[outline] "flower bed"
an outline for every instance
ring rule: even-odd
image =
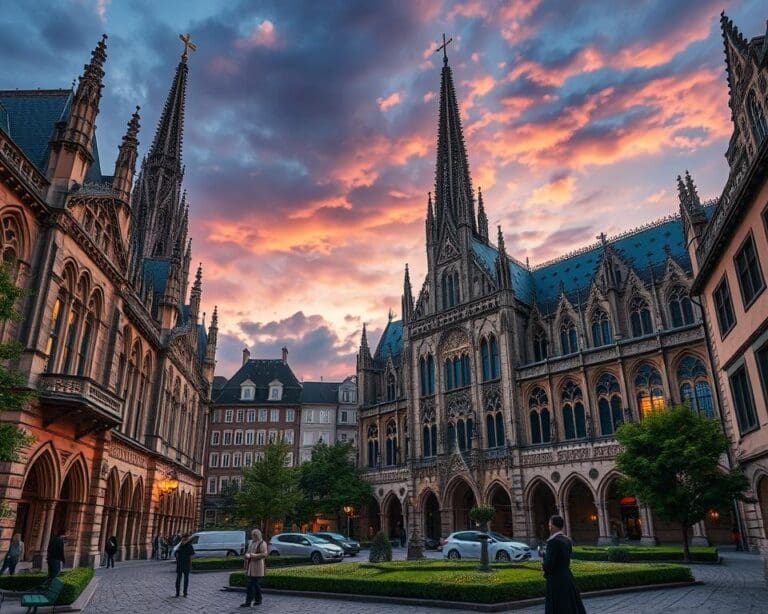
[[[609,546],[605,547],[595,546],[574,546],[572,558],[580,560],[597,561],[630,562],[683,562],[682,546]],[[692,562],[718,563],[719,559],[719,553],[715,547],[690,547],[690,558]]]
[[[476,572],[477,563],[468,561],[455,562],[432,560],[415,562],[403,561],[384,563],[354,563],[286,569],[269,570],[261,585],[265,588],[302,591],[417,598],[480,603],[495,603],[541,597],[545,591],[545,583],[539,563],[503,564],[493,565],[494,573]],[[577,584],[582,591],[693,581],[690,570],[683,566],[667,564],[621,564],[590,562],[575,562],[572,567]],[[245,585],[244,572],[230,574],[230,586],[241,587]]]
[[[85,589],[93,578],[94,570],[89,567],[78,567],[60,574],[59,579],[63,582],[64,587],[57,601],[57,605],[68,605],[74,602]],[[41,572],[23,573],[12,576],[0,576],[0,590],[16,592],[22,592],[38,589],[48,575]]]
[[[244,559],[241,557],[201,557],[192,559],[192,571],[205,571],[236,570],[244,568]],[[297,556],[270,556],[267,562],[267,566],[271,568],[279,568],[303,565],[307,565],[311,563],[308,558]]]

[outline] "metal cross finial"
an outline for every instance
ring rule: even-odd
[[[180,34],[179,37],[184,45],[184,51],[181,57],[183,61],[187,62],[188,56],[188,50],[196,51],[197,48],[195,44],[191,42],[191,35],[188,33],[185,34]]]
[[[596,238],[600,241],[603,246],[605,246],[607,241],[607,237],[605,233],[603,232],[601,232]]]
[[[447,53],[447,45],[452,42],[452,38],[449,38],[446,42],[446,37],[444,33],[442,36],[443,42],[444,43],[435,49],[435,53],[437,53],[442,49],[444,57],[444,63],[446,66],[448,62]]]

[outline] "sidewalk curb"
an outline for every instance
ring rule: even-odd
[[[459,610],[468,610],[482,612],[497,612],[520,609],[545,603],[544,597],[540,597],[523,600],[487,604],[439,600],[339,593],[315,592],[262,588],[264,594],[310,598],[372,603],[380,603],[411,606],[430,607]],[[667,583],[610,589],[580,593],[583,598],[587,598],[675,588],[685,588],[703,584],[701,581]],[[228,592],[245,592],[245,588],[226,586],[220,590]]]

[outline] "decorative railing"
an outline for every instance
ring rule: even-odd
[[[410,476],[410,472],[407,465],[399,465],[394,467],[374,468],[365,468],[365,477],[371,482],[375,484],[395,482],[407,480]]]
[[[41,397],[68,401],[78,405],[84,405],[100,414],[106,419],[119,423],[122,419],[122,400],[118,397],[89,378],[80,376],[64,375],[42,375],[38,384],[38,390]]]
[[[612,460],[621,451],[621,447],[612,436],[593,441],[585,440],[557,443],[546,446],[537,446],[526,449],[521,452],[521,465],[526,466],[532,466],[543,465],[552,463]]]
[[[28,160],[21,150],[1,128],[0,130],[0,161],[14,170],[23,177],[29,185],[29,187],[41,197],[43,197],[47,186],[47,182],[43,174],[39,171],[35,165]]]

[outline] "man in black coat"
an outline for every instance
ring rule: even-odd
[[[572,548],[571,540],[563,534],[564,520],[560,515],[554,515],[550,518],[549,525],[550,536],[547,542],[543,565],[543,569],[546,580],[546,591],[545,614],[587,614],[570,570],[570,563]]]
[[[188,597],[189,575],[191,571],[191,563],[194,550],[189,534],[185,534],[181,539],[181,542],[176,551],[176,597],[180,596],[181,583],[183,577],[183,596]]]
[[[47,551],[48,579],[52,579],[58,576],[65,561],[64,542],[64,535],[63,531],[58,531],[50,538]]]

